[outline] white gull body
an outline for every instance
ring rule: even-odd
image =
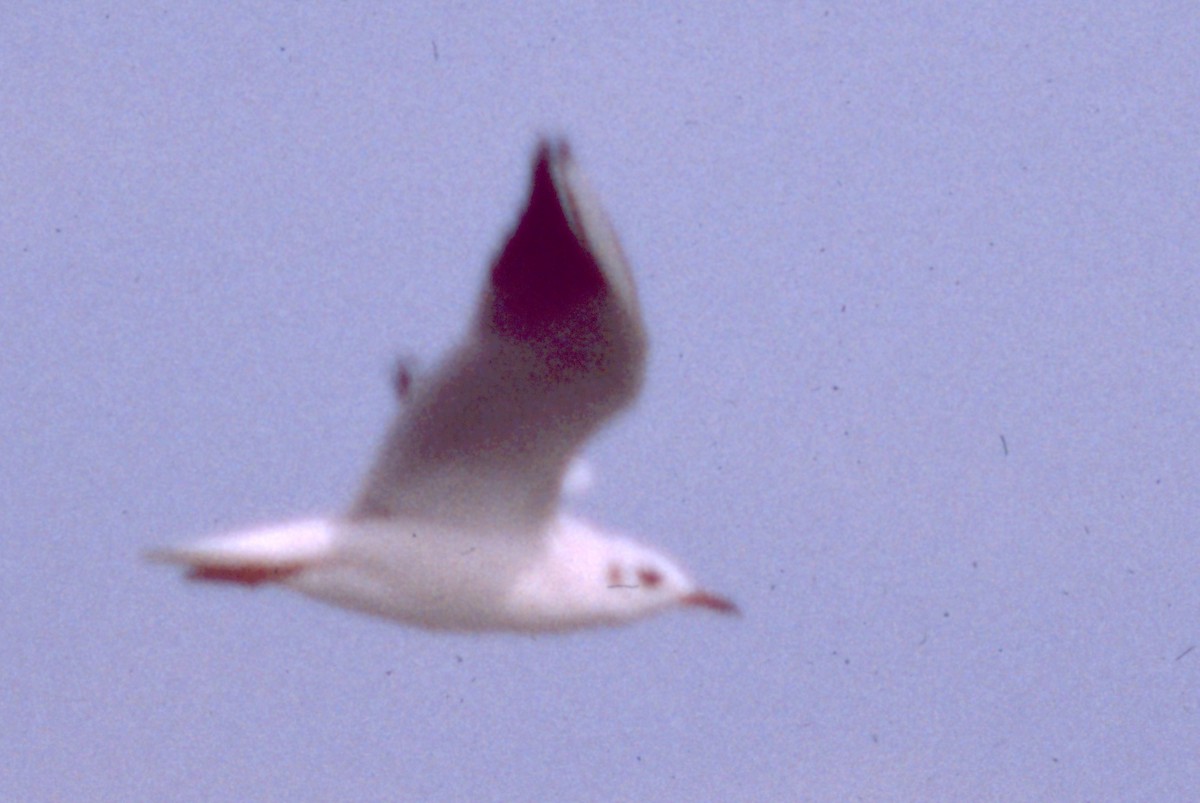
[[[268,526],[150,552],[151,560],[185,566],[191,579],[255,585],[276,583],[330,603],[428,629],[471,631],[555,631],[627,622],[678,606],[694,606],[722,612],[737,611],[728,599],[700,589],[672,559],[653,549],[563,513],[559,501],[572,460],[593,433],[635,398],[643,380],[647,343],[632,277],[609,222],[589,191],[565,144],[543,142],[536,152],[527,207],[487,275],[479,305],[464,340],[428,375],[414,379],[402,367],[396,382],[401,408],[359,496],[346,515]]]

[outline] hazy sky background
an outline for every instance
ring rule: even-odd
[[[1188,799],[1200,788],[1200,351],[1200,9],[1194,4],[820,4],[774,3],[622,10],[603,4],[468,13],[460,3],[382,11],[379,4],[8,5],[0,15],[0,497],[3,501],[0,798],[8,800],[377,800]],[[622,629],[553,637],[435,635],[353,615],[281,591],[197,586],[138,558],[144,547],[349,504],[393,410],[388,371],[399,353],[431,361],[463,331],[487,264],[522,204],[535,137],[565,133],[611,215],[632,262],[654,346],[645,394],[589,451],[599,481],[583,510],[677,554],[702,581],[742,604],[741,620],[683,612]]]

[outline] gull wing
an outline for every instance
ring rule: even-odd
[[[509,238],[488,273],[474,318],[465,338],[428,376],[406,384],[402,407],[350,512],[351,518],[414,517],[452,524],[487,525],[503,531],[532,532],[554,512],[570,459],[596,430],[635,398],[643,380],[647,343],[631,273],[608,219],[590,192],[565,143],[541,142],[535,156],[528,202]]]

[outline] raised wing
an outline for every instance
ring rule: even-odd
[[[535,155],[529,201],[507,243],[490,269],[472,325],[463,342],[429,376],[413,382],[350,516],[357,518],[411,516],[449,523],[492,524],[498,530],[533,532],[554,510],[569,460],[598,428],[635,398],[643,378],[647,344],[632,276],[610,225],[579,172],[565,143],[542,142]]]

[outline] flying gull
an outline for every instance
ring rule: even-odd
[[[559,506],[574,458],[591,436],[638,395],[644,376],[647,340],[632,277],[616,236],[563,142],[542,142],[535,153],[528,203],[489,272],[465,338],[427,375],[415,375],[402,365],[395,381],[400,408],[360,494],[345,515],[265,526],[150,552],[151,560],[184,566],[190,579],[246,585],[280,585],[339,606],[434,630],[540,632],[624,623],[683,605],[731,614],[737,610],[729,599],[701,589],[676,562],[661,552],[563,512]]]

